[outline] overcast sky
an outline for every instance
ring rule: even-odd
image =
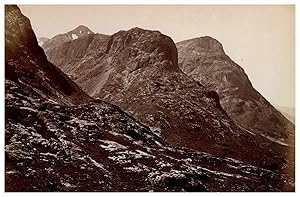
[[[33,29],[38,37],[46,37],[51,38],[57,34],[67,32],[75,28],[81,24],[88,26],[93,32],[108,34],[112,34],[120,30],[127,30],[133,27],[139,27],[153,30],[157,30],[169,36],[176,42],[188,39],[207,35],[215,38],[222,43],[225,51],[234,61],[244,68],[254,87],[273,104],[290,107],[295,107],[295,11],[294,6],[226,6],[172,6],[168,5],[164,6],[98,6],[94,5],[86,6],[62,6],[46,5],[42,6],[30,5],[20,5],[23,14],[30,18]]]

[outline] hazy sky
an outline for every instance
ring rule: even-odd
[[[206,5],[188,6],[173,6],[169,5],[163,6],[103,6],[105,5],[73,6],[68,5],[64,6],[45,5],[41,6],[31,5],[24,5],[20,7],[24,15],[30,18],[33,29],[38,37],[46,37],[51,38],[60,33],[64,33],[73,29],[81,24],[88,26],[93,32],[108,34],[112,34],[120,30],[127,30],[133,27],[139,27],[153,30],[157,30],[169,36],[176,42],[188,39],[207,35],[215,38],[222,43],[225,51],[234,61],[244,68],[254,87],[273,104],[278,105],[291,107],[295,107],[295,10],[294,6],[245,6],[210,6]]]

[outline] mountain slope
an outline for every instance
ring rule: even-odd
[[[5,59],[5,78],[21,84],[21,88],[24,86],[29,86],[39,91],[41,95],[46,95],[61,103],[70,104],[76,104],[80,103],[84,100],[87,101],[92,99],[84,93],[81,89],[54,65],[48,62],[42,48],[39,47],[33,31],[30,25],[30,21],[21,14],[19,8],[9,6],[4,8],[6,13],[5,18],[5,50],[6,54]]]
[[[6,191],[135,191],[288,191],[293,190],[292,183],[285,182],[282,176],[269,170],[259,168],[231,158],[219,158],[209,154],[169,146],[159,137],[155,135],[147,128],[123,112],[115,106],[101,102],[91,102],[77,106],[65,106],[43,98],[31,89],[22,89],[14,82],[6,81],[6,105],[5,162],[5,184]]]
[[[209,154],[197,152],[182,148],[176,148],[165,143],[163,139],[156,135],[147,127],[143,125],[117,107],[106,102],[93,100],[79,91],[77,86],[69,82],[68,78],[54,69],[52,64],[49,64],[38,45],[28,19],[22,15],[18,7],[14,6],[5,6],[6,56],[6,68],[5,93],[5,116],[6,120],[5,131],[5,191],[12,191],[268,191],[293,190],[291,183],[284,181],[284,177],[277,173],[250,165],[240,161],[229,158],[219,158]],[[66,96],[66,89],[61,89],[61,81],[75,94],[79,95],[82,100],[80,106],[76,97]],[[56,77],[50,76],[49,69]],[[34,80],[40,80],[38,85]],[[26,78],[29,73],[31,78]]]
[[[290,121],[294,124],[295,124],[295,108],[280,106],[276,105],[275,107]]]
[[[134,28],[127,31],[120,31],[111,36],[95,35],[86,36],[73,41],[66,42],[46,51],[48,59],[57,65],[91,96],[102,99],[117,105],[140,121],[149,126],[159,135],[169,143],[178,147],[185,147],[200,151],[205,151],[218,156],[224,157],[229,156],[257,165],[279,170],[284,169],[287,152],[285,146],[265,138],[254,136],[246,130],[239,128],[228,116],[219,103],[219,97],[216,92],[208,90],[198,82],[189,77],[180,70],[177,63],[177,50],[173,40],[159,32]],[[63,66],[62,62],[68,62],[67,66]]]
[[[72,41],[90,34],[94,34],[89,28],[83,25],[79,25],[78,27],[73,30],[70,31],[66,33],[57,35],[50,39],[46,41],[43,45],[43,47],[45,51],[52,48],[65,42]]]
[[[188,75],[210,89],[216,91],[220,96],[220,102],[222,106],[231,118],[244,127],[257,135],[262,135],[276,140],[286,144],[294,145],[294,125],[283,116],[260,94],[253,87],[250,81],[242,68],[230,59],[225,53],[221,44],[216,40],[210,37],[202,37],[180,42],[176,44],[178,51],[180,68]]]
[[[46,42],[51,39],[44,37],[40,37],[38,38],[37,39],[39,46],[41,46]]]

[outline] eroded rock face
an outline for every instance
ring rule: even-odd
[[[23,16],[17,6],[5,6],[6,16],[6,71],[10,71],[6,74],[5,87],[5,185],[6,191],[273,191],[293,189],[287,180],[279,174],[266,169],[256,167],[228,157],[220,158],[207,153],[194,151],[184,148],[178,148],[169,145],[160,137],[155,134],[147,127],[115,106],[106,102],[91,99],[83,93],[64,75],[53,67],[46,59],[36,40],[27,18]],[[61,82],[69,89],[63,89]],[[70,89],[72,94],[66,94]]]

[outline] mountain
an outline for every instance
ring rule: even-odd
[[[295,108],[282,106],[276,105],[276,107],[275,105],[276,109],[278,109],[282,114],[283,115],[290,121],[294,124],[295,124]]]
[[[199,151],[204,151],[220,157],[228,156],[259,166],[286,172],[286,165],[292,165],[287,160],[289,152],[286,144],[280,144],[264,137],[254,135],[247,130],[242,129],[231,120],[220,104],[218,94],[214,91],[208,89],[181,71],[177,62],[177,50],[173,40],[157,31],[144,30],[139,28],[134,28],[127,31],[119,31],[111,36],[99,34],[90,35],[54,46],[45,51],[48,59],[56,65],[79,85],[86,93],[95,98],[103,99],[118,106],[144,124],[147,125],[167,142],[177,147],[184,147]]]
[[[39,46],[41,46],[46,42],[51,39],[44,37],[38,37],[37,39]]]
[[[217,92],[220,96],[220,104],[232,119],[239,125],[255,135],[259,135],[282,144],[289,144],[290,146],[294,146],[294,132],[295,126],[289,121],[279,112],[257,91],[253,87],[244,70],[226,55],[220,42],[210,37],[207,36],[188,40],[177,43],[179,62],[179,66],[183,71],[185,73],[208,88]]]
[[[254,166],[229,157],[220,158],[204,152],[194,151],[189,149],[171,146],[145,126],[116,106],[100,100],[94,100],[81,91],[78,87],[52,64],[48,62],[45,55],[39,46],[28,19],[22,14],[17,6],[5,5],[5,159],[5,191],[146,191],[294,191],[293,182],[277,172]]]
[[[43,48],[45,51],[62,43],[69,41],[75,40],[82,37],[86,36],[90,34],[95,34],[89,28],[83,25],[79,25],[78,27],[73,30],[70,31],[66,33],[57,35],[43,43]]]
[[[19,8],[7,6],[6,8],[5,25],[5,54],[6,52],[5,61],[5,78],[20,84],[21,88],[28,86],[35,90],[37,92],[43,97],[47,96],[60,103],[69,104],[78,104],[85,100],[91,100],[91,98],[84,93],[77,85],[55,66],[48,61],[44,53],[43,49],[38,46],[38,42],[30,25],[30,21],[21,14]],[[17,16],[20,20],[15,21]]]

